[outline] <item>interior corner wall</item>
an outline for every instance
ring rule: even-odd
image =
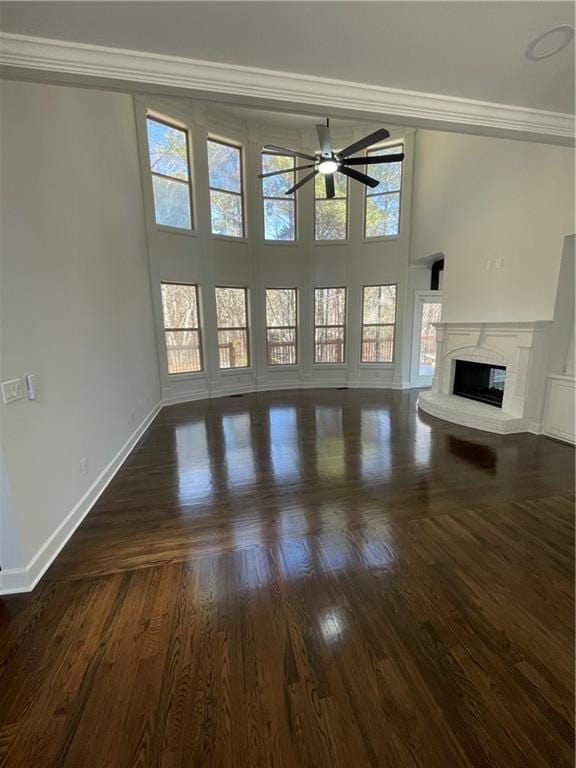
[[[570,148],[494,138],[419,130],[416,137],[411,254],[412,262],[439,252],[445,253],[442,321],[464,322],[552,320],[564,238],[574,232],[574,150]]]
[[[133,100],[129,95],[58,86],[6,81],[1,84],[1,372],[2,381],[36,374],[39,397],[2,406],[2,444],[7,472],[2,496],[13,508],[11,532],[4,527],[0,553],[3,574],[19,571],[25,583],[32,563],[40,570],[47,564],[88,507],[83,508],[102,487],[117,460],[160,401],[157,351],[153,324],[149,270]],[[80,461],[87,458],[88,474],[81,474]],[[3,524],[8,518],[2,509]]]
[[[576,258],[576,236],[565,237],[560,267],[558,286],[555,300],[554,321],[549,339],[548,359],[549,363],[549,372],[557,374],[570,373],[573,359],[573,343],[575,319]]]

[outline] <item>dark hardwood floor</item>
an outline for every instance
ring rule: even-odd
[[[416,412],[414,392],[313,390],[250,395],[165,408],[33,594],[0,599],[0,765],[15,768],[123,768],[240,766],[430,768],[559,768],[573,766],[573,527],[574,449],[532,434],[501,437],[447,424]]]

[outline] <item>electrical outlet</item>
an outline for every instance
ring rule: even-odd
[[[80,471],[82,476],[86,476],[88,473],[88,459],[83,457],[80,461]]]
[[[487,260],[486,263],[486,270],[488,271],[492,270],[493,266],[493,261],[491,260]]]
[[[3,382],[2,381],[1,387],[4,404],[8,404],[12,402],[23,398],[22,382],[20,378]]]

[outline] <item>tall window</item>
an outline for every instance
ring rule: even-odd
[[[297,290],[292,288],[266,289],[267,357],[268,365],[295,365],[297,361]]]
[[[296,184],[294,167],[296,160],[292,157],[266,153],[262,153],[262,173],[269,173],[287,170],[287,173],[278,173],[277,175],[262,179],[262,186],[264,217],[264,239],[270,241],[295,241],[296,235],[295,192],[288,196],[284,193]]]
[[[402,175],[402,162],[376,164],[368,166],[368,174],[379,181],[379,186],[372,188],[366,186],[365,199],[365,238],[398,236],[400,229],[400,206]],[[381,147],[367,152],[368,156],[391,154],[401,152],[403,148],[402,143],[391,146]]]
[[[314,344],[315,348],[314,363],[343,363],[345,358],[346,293],[346,288],[316,288],[314,305],[315,335]]]
[[[170,375],[202,371],[201,333],[199,321],[198,291],[196,285],[173,283],[162,283],[161,289],[168,371]]]
[[[156,224],[181,229],[192,229],[191,191],[188,134],[186,130],[159,119],[147,116],[148,149],[153,186],[155,217]]]
[[[347,210],[348,178],[336,172],[334,176],[335,197],[327,199],[325,176],[319,173],[315,178],[315,240],[319,241],[328,240],[346,240],[348,232],[348,214]]]
[[[240,238],[244,238],[244,206],[243,199],[242,154],[240,148],[220,141],[208,140],[208,157],[212,234]]]
[[[374,286],[363,286],[362,342],[361,361],[365,363],[386,363],[393,362],[396,306],[396,285],[378,285]]]
[[[219,368],[224,369],[249,367],[249,354],[247,288],[221,287],[216,287],[216,301],[217,323],[219,358]]]
[[[436,330],[433,323],[440,321],[442,305],[441,302],[436,302],[428,300],[423,300],[421,304],[421,319],[420,342],[418,365],[418,375],[424,377],[430,377],[434,375],[437,346],[436,343]]]

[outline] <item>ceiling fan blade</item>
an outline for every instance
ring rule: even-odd
[[[354,154],[379,141],[382,141],[390,136],[389,132],[385,129],[382,128],[349,145],[339,152],[340,155],[344,157]]]
[[[285,192],[286,195],[291,194],[317,175],[319,170],[315,170],[307,175],[293,186],[293,187]]]
[[[292,173],[292,172],[310,168],[314,167],[314,164],[307,165],[299,166],[266,173],[260,174],[257,176],[262,179],[277,175],[288,173]]]
[[[306,154],[290,149],[274,145],[265,145],[264,149],[273,151],[278,154],[291,156],[303,158],[303,159],[315,161],[316,158],[314,156]]]
[[[328,126],[322,125],[316,125],[316,129],[322,155],[332,156],[332,149],[330,131]]]
[[[327,199],[331,199],[335,197],[335,193],[334,174],[325,174],[325,185],[326,195]]]
[[[345,166],[340,166],[338,170],[343,174],[364,184],[371,187],[375,187],[379,185],[379,180],[373,178]]]
[[[363,165],[387,163],[400,162],[404,159],[404,153],[399,153],[397,154],[379,155],[369,156],[371,157],[345,158],[342,162],[346,165]]]

